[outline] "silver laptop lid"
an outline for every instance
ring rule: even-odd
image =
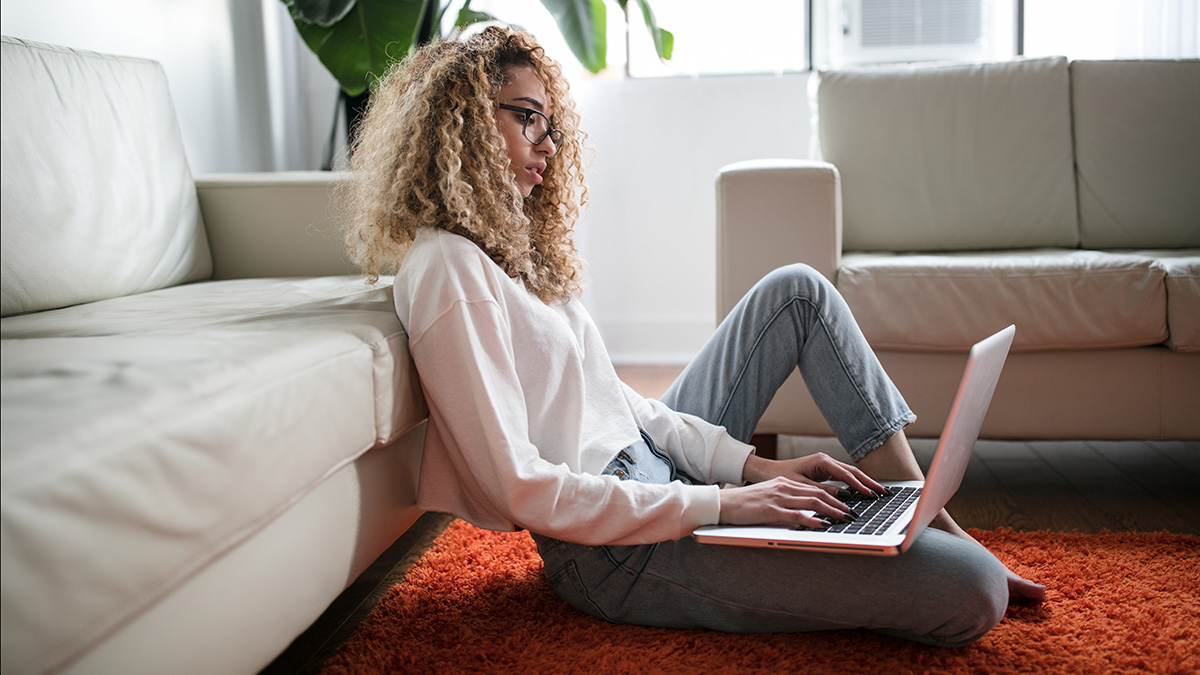
[[[1010,326],[975,344],[972,348],[936,452],[925,482],[924,492],[915,512],[902,548],[906,550],[942,509],[958,489],[998,381],[1015,334],[1015,326]]]

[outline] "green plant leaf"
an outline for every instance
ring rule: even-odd
[[[490,14],[464,8],[458,14],[456,21],[454,25],[461,28],[476,23],[494,21],[501,21],[494,16]]]
[[[344,17],[354,5],[355,0],[284,0],[294,19],[301,18],[308,22],[327,27],[332,25]]]
[[[673,52],[673,34],[666,30],[659,28],[654,14],[647,0],[637,0],[642,12],[644,21],[653,38],[656,51],[659,57],[665,60],[669,60]],[[620,4],[625,8],[626,0],[621,0]]]
[[[498,21],[497,18],[485,12],[481,12],[470,9],[471,0],[466,0],[458,13],[454,26],[460,29],[475,23],[491,21]],[[446,9],[450,6],[448,0]]]
[[[416,31],[422,16],[424,0],[356,0],[348,13],[331,26],[323,26],[301,19],[293,12],[294,22],[302,38],[338,82],[345,93],[352,96],[360,94],[395,61],[404,58],[412,48]],[[282,0],[291,8],[301,0]]]
[[[603,0],[540,0],[555,19],[561,33],[578,60],[591,72],[597,73],[606,67],[606,10]]]
[[[441,37],[441,16],[444,8],[440,6],[439,0],[424,0],[424,5],[418,21],[415,37],[415,47],[435,41]]]

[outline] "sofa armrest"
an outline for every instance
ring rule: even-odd
[[[263,173],[217,174],[196,176],[195,183],[213,258],[213,279],[344,275],[357,273],[357,269],[346,257],[340,224],[331,205],[334,187],[349,176],[345,173],[317,172],[267,172]]]
[[[800,160],[769,159],[735,163],[720,169],[716,181],[717,207],[717,316],[719,322],[760,278],[777,267],[798,262],[807,263],[834,282],[840,260],[842,237],[842,209],[840,179],[836,168],[827,162]]]

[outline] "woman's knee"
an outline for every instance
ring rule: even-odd
[[[988,632],[1003,618],[1007,605],[1006,569],[992,554],[979,544],[939,530],[931,529],[922,534],[914,547],[904,555],[916,569],[910,568],[908,591],[911,603],[906,617],[909,622],[907,629],[885,631],[928,644],[946,647],[964,646],[977,640]]]
[[[829,283],[827,279],[813,267],[803,263],[794,263],[779,267],[766,274],[762,281],[771,285],[780,284],[805,287],[822,286]]]
[[[934,635],[936,643],[942,646],[952,648],[966,646],[983,637],[1003,619],[1007,605],[1007,591],[1001,594],[991,593],[982,594],[974,601],[961,605],[961,613],[956,624],[956,630]]]
[[[812,267],[802,263],[796,263],[777,268],[766,274],[752,289],[750,295],[764,300],[775,301],[799,298],[818,301],[824,296],[834,291],[832,283]]]
[[[949,647],[964,646],[978,640],[1002,620],[1007,608],[1008,598],[1006,569],[993,555],[980,545],[963,541],[971,549],[970,553],[959,558],[957,570],[947,577],[947,582],[954,584],[956,614],[931,636],[938,645]]]

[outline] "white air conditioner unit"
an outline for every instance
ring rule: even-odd
[[[990,43],[991,3],[987,0],[841,0],[841,62],[846,65],[939,60],[964,61],[981,61],[991,57]]]

